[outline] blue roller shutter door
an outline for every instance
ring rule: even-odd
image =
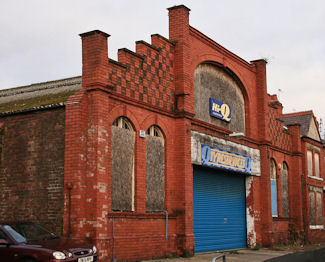
[[[245,176],[240,174],[226,173],[216,169],[210,169],[194,167],[193,190],[193,228],[195,239],[195,252],[202,252],[218,250],[223,250],[241,248],[247,247],[246,234],[246,215]]]

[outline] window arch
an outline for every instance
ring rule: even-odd
[[[288,166],[284,161],[281,168],[281,188],[282,206],[282,216],[287,217],[289,217],[289,208],[288,189]]]
[[[161,211],[165,210],[165,143],[163,133],[159,127],[155,125],[151,125],[146,132],[146,196],[146,208],[147,212]]]
[[[153,125],[147,129],[146,134],[151,136],[159,138],[162,143],[164,144],[164,136],[161,130],[158,126],[154,125]]]
[[[210,62],[206,62],[198,65],[194,72],[194,110],[196,118],[203,121],[232,131],[245,133],[246,129],[245,118],[245,97],[243,92],[245,89],[239,79],[229,68],[221,67],[217,64]],[[216,117],[212,114],[210,114],[210,98],[213,98],[219,101],[220,103],[228,105],[231,109],[231,122],[225,121]]]
[[[134,211],[134,190],[135,192],[134,174],[135,131],[130,121],[126,117],[120,116],[113,122],[111,130],[112,131],[111,138],[111,211]]]
[[[129,122],[128,118],[121,116],[122,117],[118,117],[113,123],[113,127],[114,126],[125,129],[130,130],[134,130],[132,125],[130,121]]]
[[[276,164],[274,159],[271,159],[270,162],[270,175],[271,193],[271,200],[272,212],[272,216],[278,216],[277,199],[277,188],[276,171]]]

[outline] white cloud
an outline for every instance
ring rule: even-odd
[[[276,93],[278,89],[282,90],[280,97],[286,111],[314,109],[315,114],[325,119],[325,109],[323,105],[325,74],[325,3],[321,0],[270,1],[250,0],[245,1],[237,0],[221,1],[209,0],[199,1],[189,0],[177,1],[169,0],[163,1],[141,0],[134,1],[120,0],[41,0],[1,0],[0,5],[0,29],[2,34],[0,44],[0,88],[5,88],[77,75],[81,74],[81,42],[78,34],[95,29],[99,29],[111,35],[108,41],[110,58],[116,59],[117,49],[125,47],[135,50],[135,41],[140,40],[150,41],[150,34],[159,33],[168,38],[168,13],[167,8],[177,4],[184,4],[190,8],[190,24],[226,48],[248,61],[261,58],[269,58],[268,73],[268,88],[270,93]]]

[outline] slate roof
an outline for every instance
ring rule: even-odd
[[[313,115],[312,111],[308,111],[306,112],[295,114],[288,114],[288,116],[285,116],[280,118],[284,123],[285,126],[296,124],[300,124],[301,137],[302,136],[307,136],[309,129],[311,120],[313,116]]]
[[[4,90],[0,90],[0,115],[6,115],[15,113],[24,112],[46,108],[51,108],[60,106],[64,106],[65,103],[70,96],[75,93],[81,89],[81,75],[76,77],[68,78],[59,80],[33,84],[26,86],[18,87]]]

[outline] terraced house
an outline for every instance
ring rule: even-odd
[[[267,94],[266,60],[246,61],[189,25],[189,9],[182,5],[169,8],[169,38],[153,33],[151,43],[136,41],[135,52],[124,48],[118,50],[118,61],[109,58],[107,46],[109,35],[97,30],[81,34],[82,44],[82,76],[9,89],[0,91],[0,139],[1,159],[0,191],[1,197],[0,220],[28,220],[40,222],[61,235],[81,239],[87,238],[96,243],[102,260],[132,261],[172,255],[190,256],[197,252],[264,246],[293,241],[325,241],[324,220],[324,147],[318,129],[318,124],[312,111],[284,115],[276,95]]]

